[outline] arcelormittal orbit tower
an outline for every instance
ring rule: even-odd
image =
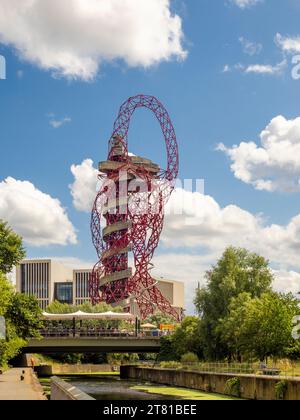
[[[96,197],[92,212],[91,227],[93,242],[99,258],[90,277],[90,296],[94,304],[103,301],[109,304],[122,306],[126,311],[130,311],[130,302],[135,302],[139,310],[139,314],[142,319],[158,311],[171,315],[178,320],[180,316],[157,287],[157,281],[151,276],[150,272],[153,267],[151,261],[158,244],[164,221],[164,207],[173,190],[179,169],[178,148],[175,132],[169,116],[165,108],[155,97],[142,95],[138,95],[127,100],[121,107],[113,129],[113,133],[109,142],[109,151],[107,160],[99,164],[99,176],[102,180],[102,186]],[[167,166],[164,170],[148,159],[128,154],[128,134],[131,118],[136,109],[145,107],[154,113],[161,127],[165,141],[167,158]],[[128,258],[131,253],[133,258]]]

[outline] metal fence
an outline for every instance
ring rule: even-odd
[[[203,363],[199,362],[195,363],[166,362],[156,362],[152,363],[152,367],[157,367],[180,370],[189,370],[207,373],[239,374],[248,375],[284,376],[285,377],[300,377],[300,367],[290,362],[276,362],[266,365],[259,363],[218,363],[220,362],[212,363]]]

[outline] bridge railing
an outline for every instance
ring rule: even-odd
[[[44,328],[45,329],[40,330],[40,335],[45,338],[58,338],[62,337],[66,338],[70,338],[74,337],[79,338],[115,338],[158,338],[163,334],[159,331],[154,331],[144,330],[137,332],[130,330],[121,330],[121,331],[114,329],[107,330],[99,328],[92,328],[88,327],[74,328],[54,327]]]

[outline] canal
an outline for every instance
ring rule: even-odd
[[[119,375],[78,375],[62,376],[61,378],[71,383],[78,388],[89,395],[98,400],[114,401],[115,400],[125,400],[129,401],[134,400],[207,400],[228,400],[235,399],[230,397],[216,394],[207,393],[195,390],[176,387],[166,386],[150,383],[141,382],[129,380],[121,380]],[[49,386],[49,379],[45,379],[41,378],[40,380],[45,389]]]

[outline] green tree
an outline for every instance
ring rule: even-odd
[[[164,361],[180,361],[182,356],[188,353],[194,353],[199,357],[203,357],[200,335],[201,324],[201,320],[197,317],[193,316],[188,316],[184,318],[181,324],[176,327],[174,334],[161,337],[161,347],[159,355],[157,360]]]
[[[160,338],[160,351],[158,355],[158,360],[161,361],[173,361],[178,360],[178,357],[175,351],[175,347],[173,337],[172,335],[167,335]]]
[[[277,358],[286,356],[288,348],[292,347],[295,341],[292,337],[293,322],[292,321],[294,316],[299,313],[298,302],[291,294],[285,295],[272,292],[263,294],[260,298],[249,300],[245,303],[246,309],[244,319],[239,321],[241,324],[240,333],[241,351],[245,354],[252,355],[260,360],[266,359],[269,357],[273,357]]]
[[[7,224],[7,223],[0,220],[0,272],[5,274],[11,272],[14,266],[18,264],[25,256],[25,249],[23,248],[22,241],[21,237],[14,232]]]
[[[25,256],[25,251],[22,244],[22,239],[4,222],[0,220],[0,315],[5,317],[6,325],[6,340],[0,340],[0,366],[7,364],[9,360],[17,355],[22,347],[26,344],[26,339],[38,336],[38,330],[41,326],[40,316],[41,312],[36,299],[32,297],[19,294],[15,294],[14,290],[11,284],[4,275],[9,273],[15,265],[19,263]]]
[[[39,306],[37,299],[34,297],[19,293],[17,293],[12,296],[11,303],[6,313],[6,315],[10,321],[15,327],[17,335],[25,340],[30,338],[39,337],[38,331],[43,327],[42,316],[42,311]]]
[[[223,343],[228,349],[230,353],[236,360],[241,361],[242,344],[241,339],[242,334],[242,330],[244,326],[244,321],[247,316],[248,306],[252,300],[251,294],[244,292],[237,297],[232,299],[229,305],[229,313],[224,319],[220,319],[217,327],[216,328],[217,333],[219,334]]]
[[[199,331],[200,333],[201,322],[199,318],[194,316],[186,316],[182,322],[176,329],[174,334],[172,335],[173,351],[177,355],[177,360],[181,360],[181,356],[189,352],[195,353],[200,357],[202,357],[202,353],[200,336]]]
[[[46,308],[46,312],[52,314],[64,314],[73,313],[77,311],[78,310],[76,306],[64,303],[62,303],[58,301],[54,301]]]
[[[160,325],[163,324],[174,324],[175,322],[173,317],[166,314],[164,314],[161,312],[157,312],[149,317],[143,322],[153,324],[157,326],[159,328]]]
[[[293,318],[299,311],[298,302],[291,294],[287,295],[280,294],[273,292],[268,292],[257,298],[253,298],[247,293],[242,294],[232,300],[229,307],[229,315],[220,322],[219,328],[222,338],[230,349],[237,355],[242,355],[247,358],[251,357],[263,360],[270,356],[275,357],[289,356],[289,351],[296,351],[296,341],[292,338]]]
[[[42,325],[40,320],[41,311],[35,298],[30,296],[26,296],[22,294],[15,294],[11,285],[4,275],[0,273],[0,315],[4,316],[6,323],[6,340],[0,340],[0,366],[6,365],[9,360],[16,356],[24,345],[26,345],[26,340],[32,337],[39,337],[38,330]]]
[[[251,253],[245,249],[230,247],[225,250],[222,257],[212,269],[206,273],[207,286],[198,290],[195,299],[195,306],[202,320],[201,330],[201,334],[205,356],[209,359],[223,359],[231,356],[230,350],[221,338],[220,332],[218,328],[219,321],[228,315],[230,301],[244,292],[249,293],[251,297],[259,297],[264,293],[270,291],[273,278],[272,273],[268,265],[268,261],[255,253]]]
[[[13,294],[13,290],[12,286],[8,281],[4,275],[0,272],[0,315],[3,316],[6,314],[7,310],[11,303],[11,301]]]

